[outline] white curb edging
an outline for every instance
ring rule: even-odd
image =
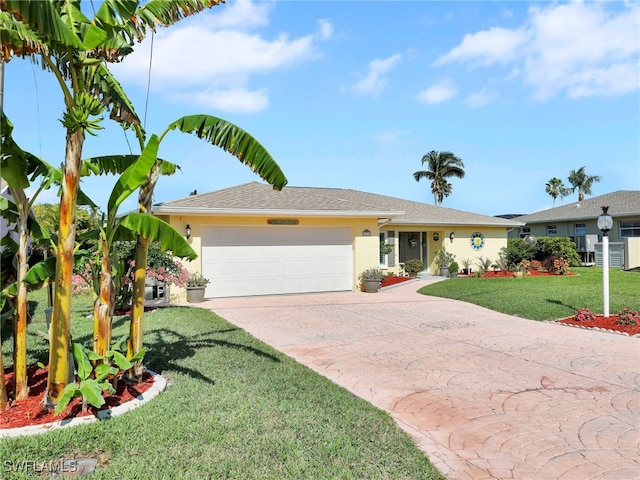
[[[99,411],[97,417],[92,415],[60,420],[43,424],[5,429],[0,429],[0,438],[6,438],[41,434],[56,429],[66,428],[101,420],[107,420],[130,411],[140,406],[154,398],[166,389],[167,383],[165,379],[161,375],[150,370],[145,371],[152,375],[154,380],[153,384],[149,389],[132,400],[113,408]]]

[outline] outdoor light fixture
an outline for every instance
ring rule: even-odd
[[[449,235],[450,240],[452,243],[455,237],[455,233],[452,231]]]
[[[439,241],[439,234],[438,232],[434,232],[433,235],[433,240],[435,241]]]
[[[185,230],[185,235],[186,239],[189,239],[191,236],[191,228],[189,224],[187,224]]]
[[[366,237],[370,237],[371,235],[371,231],[368,229],[366,229],[362,231],[362,236]]]
[[[609,318],[609,243],[608,232],[613,228],[613,220],[611,216],[608,212],[609,206],[602,206],[602,213],[597,220],[597,227],[601,230],[603,235],[602,242],[602,253],[603,257],[602,261],[603,267],[603,314],[605,318]]]

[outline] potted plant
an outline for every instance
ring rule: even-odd
[[[198,271],[194,273],[190,274],[186,282],[187,300],[190,303],[199,303],[203,301],[206,287],[210,282],[210,280],[202,276]]]
[[[370,293],[377,293],[379,290],[381,281],[385,278],[385,273],[379,268],[373,268],[373,267],[365,270],[360,274],[359,278],[362,283],[364,287],[365,292]]]
[[[423,262],[416,258],[407,260],[404,264],[404,270],[408,273],[410,277],[416,277],[418,273],[424,270],[425,266]]]
[[[448,268],[449,276],[452,277],[457,277],[458,275],[459,266],[457,262],[455,260],[450,263]]]
[[[462,272],[464,275],[468,275],[471,274],[471,260],[469,259],[461,259],[462,268]]]
[[[455,257],[452,253],[446,251],[444,246],[436,253],[435,260],[436,265],[440,270],[440,276],[449,276],[449,265],[454,261]]]

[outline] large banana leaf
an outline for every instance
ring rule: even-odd
[[[82,176],[113,174],[121,174],[139,158],[137,155],[113,155],[109,156],[92,157],[83,160]],[[158,159],[160,161],[161,169],[160,171],[161,175],[172,175],[181,168],[179,166],[166,160]]]
[[[137,161],[131,165],[122,173],[113,189],[108,202],[108,210],[109,224],[113,224],[116,216],[119,205],[146,181],[148,173],[156,161],[159,144],[157,135],[152,135]]]
[[[176,230],[168,223],[150,214],[131,212],[120,219],[120,226],[119,231],[123,228],[130,232],[147,238],[151,241],[159,242],[162,250],[170,250],[174,256],[190,260],[194,260],[198,257],[196,253],[184,238],[181,233]]]
[[[3,0],[0,4],[3,11],[8,12],[11,16],[2,16],[1,32],[2,30],[2,51],[6,54],[12,50],[17,56],[25,56],[35,54],[48,54],[49,50],[83,49],[83,45],[81,40],[65,22],[60,14],[58,6],[60,2],[53,0]],[[16,27],[18,23],[27,24],[30,30]]]
[[[183,117],[169,125],[168,130],[173,130],[177,129],[185,133],[191,133],[215,146],[219,147],[233,155],[250,168],[264,180],[273,186],[277,190],[281,190],[287,183],[287,179],[276,162],[264,147],[250,134],[234,124],[216,117],[205,115],[192,115]]]
[[[31,291],[39,289],[47,280],[51,280],[55,277],[56,257],[50,257],[37,263],[30,268],[23,280],[29,287]]]

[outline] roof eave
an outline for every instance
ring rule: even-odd
[[[523,226],[526,224],[522,222],[494,223],[490,222],[459,221],[434,221],[426,219],[424,220],[392,220],[388,225],[424,225],[447,226],[475,226],[498,227],[516,227]]]
[[[227,209],[205,208],[181,207],[170,207],[154,206],[152,210],[154,214],[171,214],[201,216],[287,216],[310,217],[352,217],[375,218],[392,218],[405,214],[401,211],[368,211],[346,210],[342,211],[336,210],[310,210],[288,209]]]

